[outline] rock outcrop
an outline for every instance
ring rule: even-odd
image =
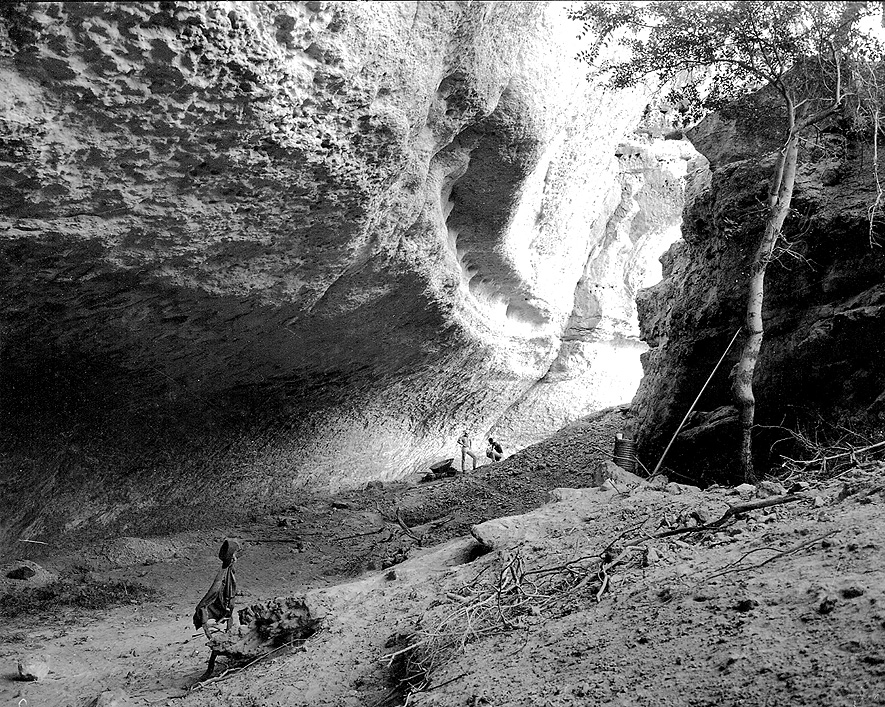
[[[593,322],[624,321],[627,312],[606,310],[606,287],[635,288],[630,270],[641,235],[634,226],[606,225],[619,202],[615,149],[637,120],[646,101],[637,93],[608,94],[585,79],[585,69],[574,60],[574,33],[558,3],[310,2],[17,3],[5,5],[0,16],[2,257],[7,266],[0,281],[5,531],[29,536],[110,523],[134,529],[159,505],[192,521],[208,503],[226,503],[231,515],[260,499],[286,498],[302,486],[337,487],[399,477],[451,453],[457,429],[490,430],[500,417],[511,447],[531,437],[522,420],[548,404],[550,426],[609,398],[599,393],[562,409],[563,394],[524,398],[536,383],[573,364],[585,368],[638,349],[621,324],[594,328]]]
[[[871,233],[869,208],[877,199],[871,149],[862,135],[850,135],[841,124],[834,124],[805,147],[793,200],[794,216],[787,222],[785,236],[767,272],[764,311],[766,332],[755,380],[758,465],[763,467],[789,449],[785,444],[771,452],[772,440],[789,437],[783,428],[809,432],[826,421],[880,439],[885,431],[885,367],[880,351],[885,329],[885,242],[880,214]],[[673,245],[663,259],[665,280],[640,294],[638,304],[642,337],[652,348],[643,357],[645,376],[634,401],[638,413],[639,445],[643,457],[654,464],[735,332],[743,324],[749,263],[759,234],[767,182],[778,145],[777,119],[758,97],[702,122],[688,137],[716,169],[711,173],[700,170],[689,189],[682,240]],[[666,465],[699,481],[736,479],[737,422],[727,408],[732,402],[729,373],[739,354],[740,338],[699,402],[698,410],[715,412],[700,419],[673,448]]]
[[[657,107],[652,115],[646,117],[637,131],[617,147],[618,178],[607,195],[599,218],[594,222],[591,240],[593,248],[575,292],[574,307],[560,342],[559,352],[545,375],[496,422],[493,437],[531,443],[542,440],[566,424],[594,410],[625,403],[643,377],[639,356],[647,348],[640,340],[635,298],[641,289],[657,283],[661,278],[660,254],[680,237],[687,176],[706,168],[706,161],[686,139],[665,139],[659,125],[662,117]]]

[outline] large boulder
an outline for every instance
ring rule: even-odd
[[[0,125],[2,198],[0,302],[2,426],[13,447],[6,458],[3,530],[25,536],[116,524],[129,534],[145,528],[155,507],[166,508],[165,525],[238,512],[271,499],[285,500],[301,486],[338,487],[400,477],[451,453],[459,428],[486,432],[584,338],[601,339],[586,322],[600,315],[577,291],[593,272],[590,259],[608,258],[606,224],[620,202],[616,148],[640,117],[646,99],[638,92],[610,94],[586,79],[586,68],[575,61],[575,33],[560,3],[458,2],[308,2],[12,3],[0,10]],[[551,426],[586,411],[554,395]],[[630,245],[620,235],[612,268],[628,267]],[[509,449],[530,438],[525,425],[510,424]],[[527,419],[539,405],[523,404],[517,416]],[[636,356],[636,340],[618,348]],[[626,276],[605,270],[606,282]]]

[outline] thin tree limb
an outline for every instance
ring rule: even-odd
[[[807,466],[832,460],[851,456],[875,450],[880,448],[885,447],[885,440],[869,446],[847,452],[806,461],[790,460],[799,465]]]
[[[753,510],[780,505],[807,498],[806,496],[797,494],[787,495],[758,500],[732,506],[717,520],[704,525],[674,529],[657,534],[653,537],[660,538],[688,533],[722,529],[723,525],[731,518],[736,518],[741,514]]]

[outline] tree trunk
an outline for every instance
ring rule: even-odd
[[[798,150],[798,130],[792,125],[787,142],[777,162],[769,193],[768,209],[764,233],[755,252],[750,272],[745,326],[748,333],[740,358],[734,369],[732,389],[739,409],[742,431],[740,454],[741,469],[745,482],[755,483],[756,479],[752,453],[752,433],[755,411],[755,399],[753,389],[753,377],[763,339],[764,329],[762,315],[765,273],[789,210],[795,181]]]

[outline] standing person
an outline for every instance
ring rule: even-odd
[[[466,430],[464,430],[462,436],[458,438],[458,443],[461,448],[461,469],[463,473],[465,470],[466,457],[469,455],[472,459],[472,469],[475,470],[477,466],[477,454],[472,449],[471,440]]]
[[[499,461],[503,458],[503,449],[500,443],[496,442],[493,438],[489,437],[488,440],[488,447],[485,455],[494,462]]]

